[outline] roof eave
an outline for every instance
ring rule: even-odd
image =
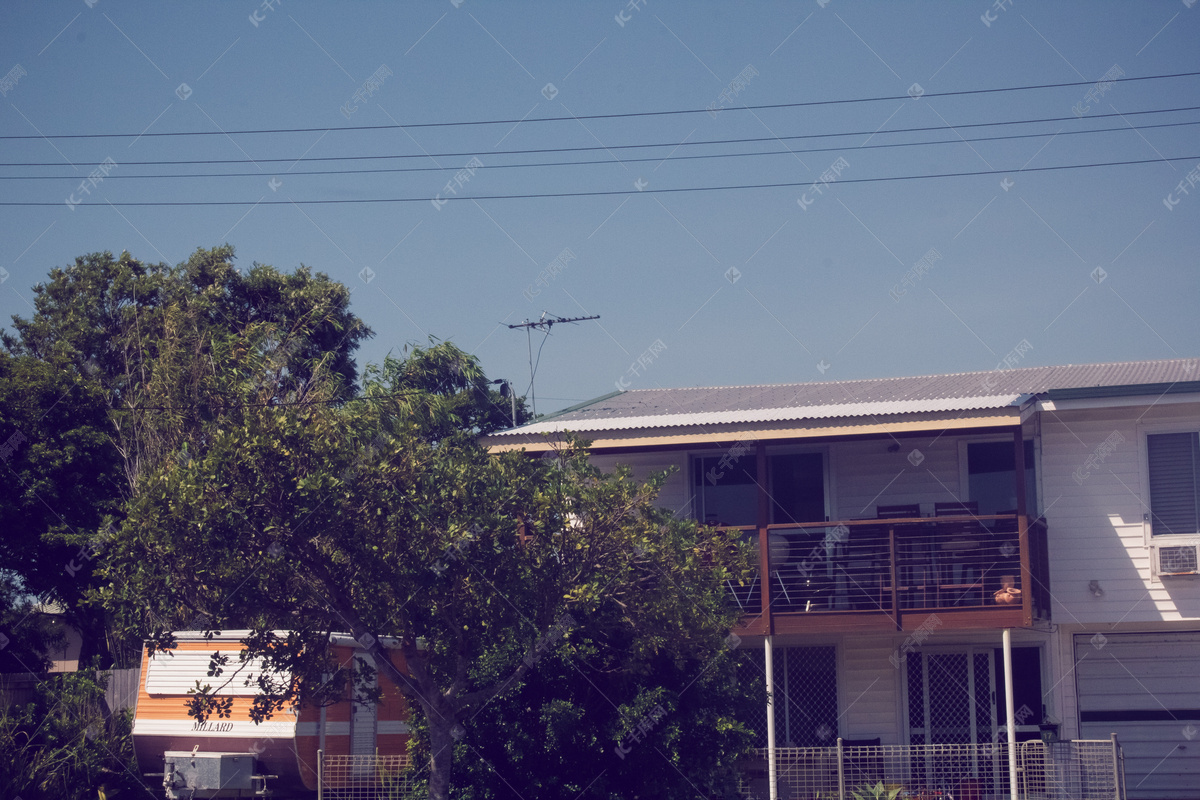
[[[727,442],[768,440],[775,441],[906,435],[921,433],[987,428],[1008,428],[1021,424],[1023,403],[1016,403],[1006,407],[942,413],[911,413],[882,417],[846,417],[695,426],[669,426],[650,428],[583,430],[575,435],[592,442],[592,451],[616,449],[624,450],[659,449],[667,447],[712,446]],[[571,431],[565,428],[559,432],[488,437],[482,442],[493,452],[520,450],[545,453],[564,441]]]

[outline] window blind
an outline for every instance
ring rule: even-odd
[[[1200,459],[1200,434],[1189,432],[1147,435],[1147,443],[1150,501],[1152,520],[1152,535],[1200,533],[1200,486],[1198,482]]]

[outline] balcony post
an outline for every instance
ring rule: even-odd
[[[1019,516],[1027,516],[1026,477],[1025,452],[1023,434],[1023,428],[1019,425],[1013,430],[1014,448],[1014,474],[1015,484],[1016,512]]]
[[[1014,474],[1021,580],[1021,592],[1023,623],[1026,627],[1033,626],[1033,605],[1032,596],[1033,584],[1030,564],[1028,518],[1025,471],[1025,452],[1022,426],[1018,425],[1013,429],[1014,451]]]
[[[1016,752],[1015,729],[1015,705],[1012,666],[1011,629],[1005,628],[1002,634],[1003,662],[1007,735],[1007,748],[1010,795],[1011,800],[1018,800],[1018,776]]]
[[[761,613],[760,617],[762,630],[767,635],[773,634],[773,623],[771,611],[769,533],[765,526],[758,526],[758,538],[761,576],[760,585],[760,591]]]
[[[769,636],[774,632],[770,585],[771,579],[770,548],[769,532],[767,527],[770,521],[770,500],[767,490],[767,460],[765,443],[759,441],[756,448],[757,492],[757,505],[756,522],[758,531],[761,569],[762,569],[761,590],[761,597],[764,631]]]
[[[899,605],[899,599],[897,553],[895,527],[890,524],[888,530],[889,552],[889,573],[891,592],[892,617],[898,631],[902,631],[901,613]]]
[[[1027,627],[1033,626],[1033,601],[1032,597],[1033,585],[1033,575],[1031,559],[1030,535],[1028,517],[1020,514],[1017,519],[1018,529],[1018,546],[1019,550],[1021,579],[1023,624]]]

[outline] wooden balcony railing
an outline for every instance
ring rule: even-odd
[[[741,629],[748,633],[807,632],[818,630],[905,630],[921,626],[980,628],[1027,626],[1049,615],[1045,521],[1010,514],[822,522],[740,528],[756,546],[759,558],[754,576],[741,584],[729,583],[730,597],[742,613]]]

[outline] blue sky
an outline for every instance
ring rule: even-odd
[[[100,139],[5,139],[3,161],[57,166],[0,168],[2,176],[61,176],[53,180],[0,180],[0,201],[53,203],[0,211],[0,315],[29,314],[30,286],[85,252],[127,250],[143,260],[179,263],[197,248],[233,243],[241,264],[310,265],[353,288],[353,308],[378,334],[359,353],[360,364],[434,335],[478,354],[490,376],[510,378],[523,391],[530,381],[526,335],[505,325],[548,314],[602,318],[554,328],[537,365],[538,410],[543,413],[616,389],[789,382],[993,369],[1007,358],[1020,366],[1196,356],[1200,350],[1194,307],[1200,295],[1200,125],[1134,130],[1134,126],[1200,120],[1200,111],[1138,116],[1130,112],[1200,105],[1200,77],[1098,84],[1106,76],[1142,77],[1200,70],[1200,9],[1181,0],[1133,3],[620,3],[261,3],[138,4],[98,2],[7,3],[0,33],[0,136],[322,128],[320,132]],[[349,126],[574,117],[720,107],[717,113],[357,131]],[[943,97],[935,93],[1070,82],[1090,84],[1056,89]],[[608,196],[474,201],[476,195],[626,191]],[[796,183],[785,188],[658,194],[660,188]],[[439,167],[441,171],[301,176],[304,170]],[[1040,166],[1155,159],[1155,164],[1030,173]],[[977,171],[997,174],[913,181],[850,183],[855,179]],[[245,201],[241,206],[121,207],[110,202]],[[294,206],[291,201],[406,197],[419,202]],[[749,110],[749,106],[874,97],[878,102]],[[246,177],[130,179],[124,175],[244,172]],[[420,157],[352,162],[264,160],[371,155]],[[790,150],[781,154],[670,161],[667,156]],[[152,160],[245,160],[221,165],[137,166]],[[503,164],[580,160],[606,163],[516,169]],[[980,122],[1067,118],[1019,126],[966,128]],[[591,151],[508,155],[497,151],[583,147]],[[108,159],[108,176],[85,193],[77,190]],[[961,142],[1016,132],[1048,135],[1007,141]],[[869,145],[936,140],[952,144],[871,149]],[[765,141],[703,146],[678,143],[748,138]],[[818,193],[810,188],[823,174],[836,178]],[[932,126],[945,130],[890,134],[895,129]],[[1070,131],[1111,127],[1124,131],[1079,135]]]

